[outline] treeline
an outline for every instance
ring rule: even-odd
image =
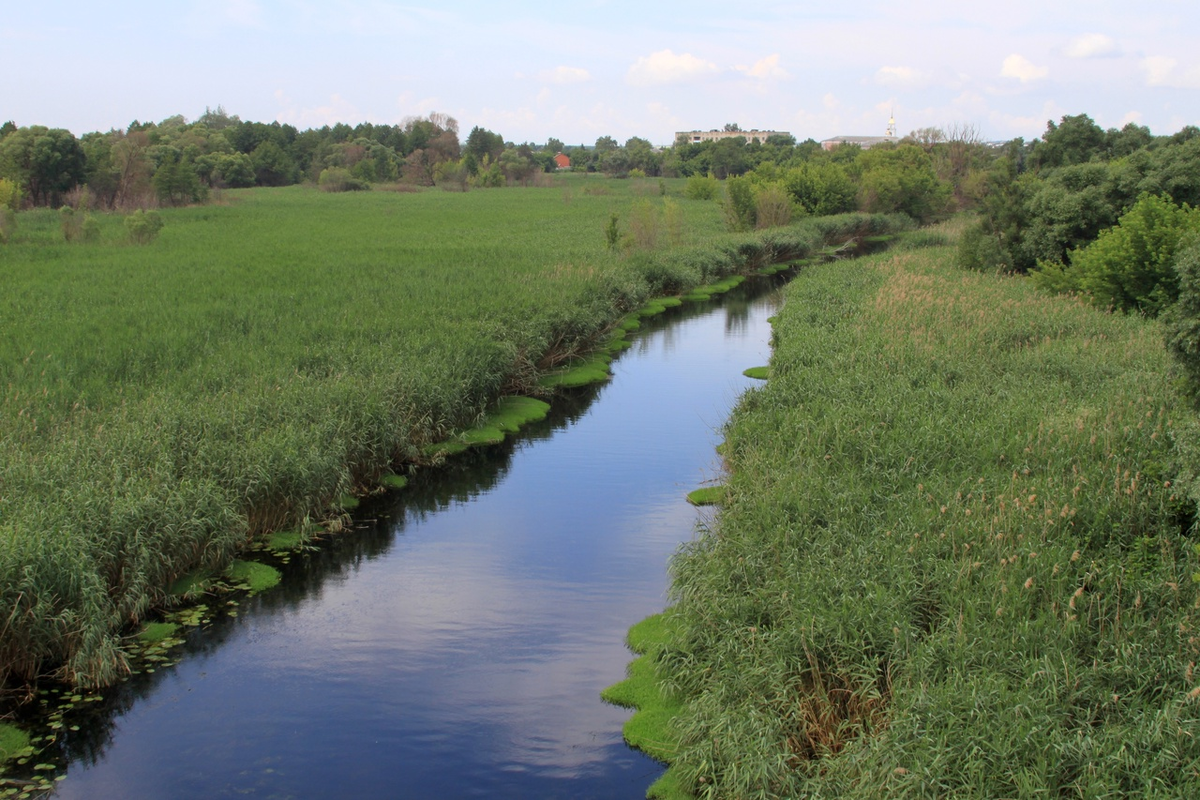
[[[97,208],[122,209],[182,205],[204,201],[212,189],[288,185],[311,181],[330,189],[364,188],[377,183],[402,182],[428,186],[436,182],[490,185],[529,181],[535,173],[555,169],[555,140],[544,146],[508,144],[498,135],[476,127],[462,144],[455,119],[441,113],[407,120],[402,125],[340,124],[302,131],[289,124],[243,121],[218,107],[191,122],[178,115],[156,123],[134,122],[124,130],[89,133],[77,138],[70,131],[39,126],[18,127],[11,121],[0,127],[0,204],[12,208],[74,204],[79,190],[87,189],[89,204]]]

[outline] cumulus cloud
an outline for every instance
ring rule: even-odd
[[[688,53],[676,54],[669,48],[638,59],[630,68],[627,74],[627,82],[636,86],[646,86],[688,82],[717,74],[721,71],[716,65]]]
[[[1027,83],[1048,77],[1049,72],[1048,68],[1037,66],[1024,57],[1018,54],[1012,54],[1004,60],[1000,74],[1003,77],[1013,78],[1023,83]]]
[[[538,78],[544,82],[564,85],[585,82],[591,80],[591,74],[587,69],[565,66],[558,66],[551,70],[545,70],[538,73]]]
[[[876,83],[887,86],[910,87],[917,87],[926,84],[928,80],[928,74],[911,67],[901,66],[884,66],[877,71],[874,79]]]
[[[1097,33],[1089,33],[1077,37],[1070,41],[1064,51],[1068,57],[1083,59],[1113,56],[1118,54],[1118,49],[1115,40],[1106,35]]]
[[[773,54],[756,62],[751,66],[736,66],[735,69],[751,78],[760,79],[786,78],[789,74],[779,66],[780,54]]]
[[[278,122],[291,124],[299,128],[317,128],[322,126],[355,120],[362,120],[363,116],[356,107],[337,94],[331,96],[327,104],[310,107],[302,107],[290,98],[280,89],[273,94],[283,109],[275,116]]]
[[[1200,89],[1200,64],[1183,70],[1178,70],[1179,62],[1174,58],[1159,56],[1146,57],[1140,64],[1146,75],[1147,86],[1189,89]]]

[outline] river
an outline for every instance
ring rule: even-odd
[[[632,656],[623,644],[628,627],[665,606],[669,558],[705,514],[686,503],[685,493],[718,476],[720,428],[740,393],[753,382],[741,370],[768,362],[771,315],[779,305],[778,280],[760,279],[707,303],[674,309],[647,323],[613,365],[613,380],[556,401],[551,416],[499,446],[469,452],[444,469],[422,471],[404,490],[364,503],[355,513],[355,529],[287,565],[282,583],[190,635],[179,663],[135,678],[93,705],[81,728],[62,737],[67,767],[55,795],[62,798],[436,798],[641,798],[663,766],[624,745],[620,728],[631,712],[602,703],[599,691],[622,678]]]

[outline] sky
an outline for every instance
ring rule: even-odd
[[[219,106],[244,120],[289,123],[303,129],[341,122],[395,123],[439,111],[458,120],[462,138],[477,125],[515,142],[591,144],[602,135],[669,145],[678,131],[709,130],[735,122],[743,128],[791,132],[798,140],[884,134],[893,113],[899,135],[924,127],[965,128],[988,140],[1035,139],[1064,115],[1087,114],[1105,129],[1134,122],[1161,136],[1200,122],[1200,4],[1194,0],[1157,0],[1153,3],[1058,0],[879,2],[776,2],[772,0],[574,0],[570,2],[387,2],[383,0],[202,0],[11,2],[0,18],[0,121],[65,128],[79,135],[182,115],[190,121]]]

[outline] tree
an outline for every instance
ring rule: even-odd
[[[81,146],[72,133],[62,129],[49,129],[42,125],[19,129],[0,139],[0,176],[14,181],[22,190],[23,195],[35,205],[59,205],[63,194],[83,182],[85,175],[86,157]]]
[[[1063,116],[1059,125],[1049,120],[1041,142],[1036,145],[1033,151],[1032,158],[1035,169],[1048,169],[1085,163],[1105,155],[1105,133],[1086,113],[1074,116]]]
[[[877,213],[903,213],[923,223],[944,212],[950,195],[950,186],[937,178],[929,155],[916,145],[902,145],[893,149],[873,149],[862,152],[855,164],[860,173],[859,183],[859,199],[862,210]]]
[[[297,167],[291,158],[279,144],[270,140],[264,140],[249,154],[254,168],[257,183],[262,186],[280,186],[289,185],[296,182]]]
[[[466,140],[465,151],[473,157],[477,163],[481,163],[486,155],[493,161],[497,161],[505,149],[503,137],[499,134],[483,128],[476,126],[471,131]]]

